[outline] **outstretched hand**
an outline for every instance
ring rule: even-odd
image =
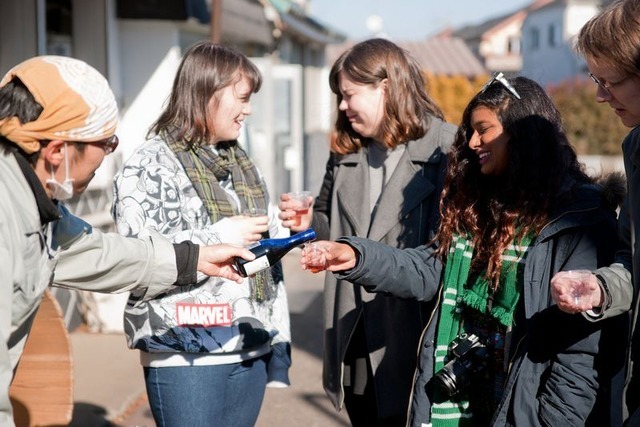
[[[256,256],[246,248],[225,244],[220,244],[209,246],[201,246],[199,252],[197,270],[209,276],[221,277],[241,283],[243,278],[234,267],[234,258],[239,257],[248,260],[253,260]]]
[[[342,271],[351,269],[355,267],[357,259],[355,250],[350,245],[331,241],[316,241],[310,245],[306,245],[302,251],[301,264],[303,269],[318,272],[323,270],[332,271]],[[319,256],[322,261],[318,262]]]

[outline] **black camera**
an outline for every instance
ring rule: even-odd
[[[448,348],[448,361],[444,367],[435,374],[434,378],[441,391],[449,398],[455,395],[468,386],[472,379],[484,370],[489,357],[489,353],[487,348],[476,335],[463,333],[454,339],[450,344]]]

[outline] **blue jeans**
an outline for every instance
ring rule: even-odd
[[[144,368],[144,373],[148,399],[157,427],[199,427],[222,426],[253,427],[256,422],[264,396],[267,379],[266,356],[234,364],[207,366]]]

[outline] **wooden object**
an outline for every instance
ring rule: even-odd
[[[73,410],[73,376],[71,350],[68,333],[64,322],[62,310],[51,293],[46,291],[34,323],[10,390],[10,395],[13,406],[16,427],[55,426],[67,425],[71,422]]]

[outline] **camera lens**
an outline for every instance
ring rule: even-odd
[[[473,375],[478,369],[471,360],[463,358],[460,358],[449,361],[435,376],[437,383],[443,392],[450,397],[456,394],[468,386],[471,380]]]
[[[445,367],[435,375],[436,383],[443,394],[448,398],[449,398],[456,394],[458,390],[456,383],[456,376]]]

